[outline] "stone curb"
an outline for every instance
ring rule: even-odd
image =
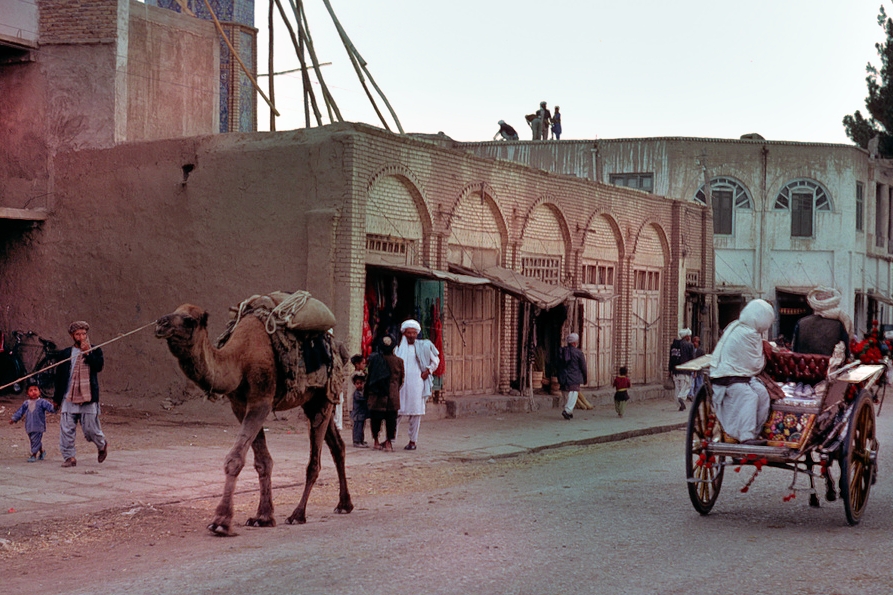
[[[469,454],[456,454],[447,456],[447,460],[462,462],[471,462],[494,459],[504,459],[513,457],[523,454],[530,454],[571,446],[582,446],[614,442],[644,436],[658,434],[687,429],[688,422],[674,424],[642,428],[611,434],[575,440],[570,440],[557,443],[533,447],[517,447],[513,452],[489,453],[483,453],[479,455]]]

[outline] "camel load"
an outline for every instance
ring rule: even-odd
[[[340,343],[335,341],[330,331],[336,322],[331,310],[322,302],[314,298],[306,291],[291,293],[276,291],[266,295],[255,295],[230,308],[231,320],[216,342],[218,350],[226,344],[239,322],[246,316],[253,316],[262,321],[271,341],[276,358],[277,374],[284,391],[278,391],[274,403],[274,411],[290,409],[300,405],[307,388],[326,388],[326,394],[331,402],[336,403],[345,377],[349,355]]]

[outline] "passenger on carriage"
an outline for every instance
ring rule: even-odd
[[[799,353],[818,354],[829,356],[833,354],[834,348],[841,340],[844,344],[847,360],[850,355],[849,340],[852,324],[850,318],[839,307],[841,295],[837,289],[819,286],[811,290],[807,296],[807,302],[815,313],[800,319],[794,329],[792,351]]]
[[[757,377],[766,365],[763,344],[763,336],[771,327],[775,316],[774,307],[764,300],[756,299],[747,304],[737,320],[727,326],[713,354],[710,375],[713,388],[713,402],[717,416],[726,434],[743,443],[754,444],[765,443],[758,438],[763,425],[768,418],[770,407],[770,395],[765,385]]]

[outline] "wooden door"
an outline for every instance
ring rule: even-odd
[[[486,287],[475,287],[449,284],[448,305],[444,327],[444,350],[446,354],[446,370],[444,376],[444,392],[453,395],[486,394],[497,394],[497,357],[498,353],[496,305],[496,290]]]
[[[611,383],[614,371],[613,342],[614,310],[614,300],[600,302],[592,300],[583,300],[583,327],[581,335],[581,348],[586,357],[589,374],[589,386],[605,386]]]
[[[660,338],[661,302],[660,295],[661,271],[650,269],[635,269],[633,273],[633,287],[631,303],[631,319],[630,323],[631,335],[629,373],[633,383],[653,383],[662,380],[662,367],[659,354],[664,351],[658,343]]]

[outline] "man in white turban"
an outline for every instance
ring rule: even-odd
[[[431,341],[417,338],[422,326],[415,320],[406,320],[401,326],[402,340],[394,353],[404,361],[405,379],[400,391],[400,419],[407,418],[409,427],[409,440],[405,450],[416,450],[421,417],[425,412],[425,403],[432,393],[433,374],[440,362],[438,350]]]
[[[837,289],[823,286],[818,286],[810,291],[807,296],[807,302],[815,313],[799,320],[794,330],[792,345],[793,352],[827,355],[832,355],[836,344],[842,341],[847,355],[849,355],[849,336],[852,324],[849,316],[840,309],[841,294]]]
[[[763,425],[768,418],[770,407],[770,397],[766,386],[756,378],[765,366],[765,357],[763,349],[763,336],[771,327],[775,317],[774,307],[764,300],[757,299],[748,303],[742,311],[738,319],[727,326],[713,354],[710,375],[713,388],[713,406],[725,433],[743,443],[761,443],[759,436]]]

